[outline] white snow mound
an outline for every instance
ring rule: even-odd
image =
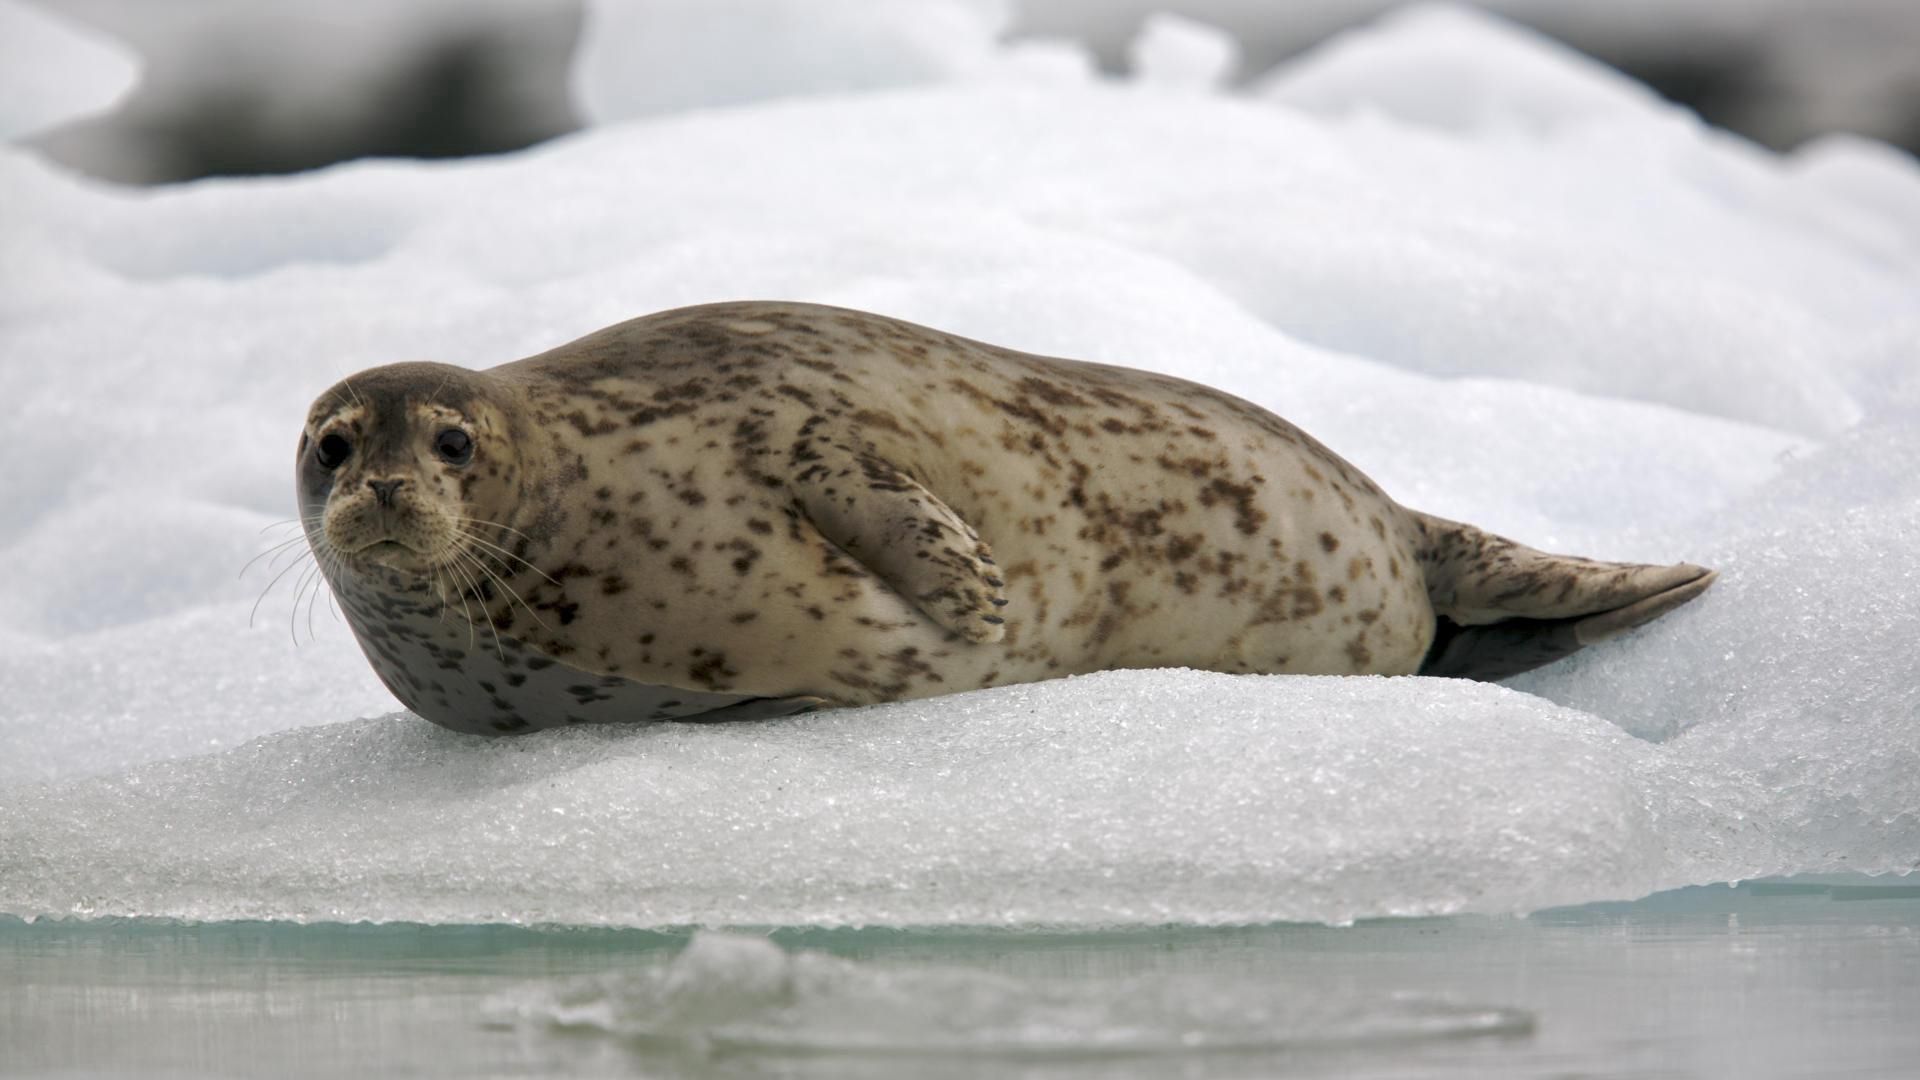
[[[1188,92],[1219,90],[1233,74],[1239,60],[1239,44],[1230,34],[1210,24],[1170,12],[1150,13],[1127,49],[1131,73],[1138,82],[1161,89]]]
[[[589,0],[585,8],[587,25],[572,74],[573,98],[585,122],[611,124],[678,110],[740,105],[778,98],[847,93],[953,81],[1082,81],[1091,76],[1092,60],[1085,50],[1065,42],[1029,41],[1014,46],[1000,41],[1013,18],[1009,0],[729,0],[660,0],[642,5],[615,0]]]
[[[354,164],[300,177],[218,180],[141,193],[87,184],[0,147],[0,395],[11,467],[0,476],[0,814],[0,914],[644,924],[1165,924],[1517,911],[1770,873],[1920,866],[1920,381],[1920,170],[1897,150],[1842,140],[1784,159],[1710,130],[1558,47],[1456,10],[1392,17],[1297,62],[1277,99],[1094,82],[1068,53],[1000,45],[998,5],[947,0],[953,33],[888,53],[912,22],[890,5],[828,5],[811,48],[782,57],[753,13],[788,9],[767,3],[659,9],[671,32],[648,43],[595,8],[581,78],[616,92],[604,58],[642,47],[673,53],[598,127],[521,154],[471,162]],[[1183,671],[1117,673],[755,725],[557,732],[497,742],[457,736],[396,712],[314,584],[287,527],[297,429],[312,395],[355,369],[408,358],[492,366],[653,309],[746,296],[861,306],[1009,346],[1184,375],[1235,392],[1299,422],[1408,504],[1560,551],[1718,566],[1715,590],[1653,626],[1500,688],[1420,679],[1242,678]],[[1159,25],[1160,69],[1190,88],[1219,64]],[[803,65],[853,47],[872,63],[853,84],[820,85]],[[706,76],[759,56],[761,84]],[[1487,74],[1439,101],[1458,66]]]
[[[1648,122],[1650,114],[1669,108],[1649,88],[1536,32],[1479,9],[1446,3],[1422,3],[1400,8],[1366,27],[1339,33],[1322,46],[1260,78],[1253,91],[1297,109],[1329,115],[1367,113],[1459,133],[1540,137],[1600,121]]]
[[[140,66],[137,55],[120,43],[21,0],[0,0],[0,139],[14,140],[112,107],[136,84]]]

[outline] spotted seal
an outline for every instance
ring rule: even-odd
[[[1027,355],[882,316],[817,305],[763,302],[695,306],[627,321],[542,354],[481,372],[438,363],[398,363],[352,376],[317,399],[298,445],[300,519],[348,621],[380,677],[408,708],[446,727],[489,734],[604,720],[764,717],[834,704],[875,703],[1113,668],[1182,666],[1227,672],[1432,674],[1497,680],[1644,623],[1702,593],[1715,576],[1703,567],[1606,563],[1546,554],[1465,525],[1405,509],[1333,452],[1276,415],[1218,390],[1143,371]]]

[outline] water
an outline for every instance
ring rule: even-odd
[[[536,930],[499,926],[380,926],[0,921],[0,1073],[7,1075],[317,1075],[779,1077],[1709,1076],[1913,1076],[1920,1067],[1920,886],[1853,881],[1687,888],[1634,903],[1558,909],[1523,919],[1476,917],[1209,930],[1175,928],[1105,933],[978,931],[781,931],[758,937],[605,930]]]

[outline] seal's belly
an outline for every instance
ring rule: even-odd
[[[584,723],[705,719],[723,709],[730,720],[795,712],[795,706],[748,695],[691,691],[583,671],[531,649],[513,637],[473,623],[456,606],[448,607],[424,584],[409,585],[393,577],[385,589],[343,579],[332,582],[344,615],[376,673],[408,709],[441,726],[466,733],[499,734]]]

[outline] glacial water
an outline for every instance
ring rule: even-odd
[[[1107,932],[846,930],[684,935],[644,931],[455,926],[15,920],[0,923],[0,1075],[309,1076],[313,1075],[759,1077],[1539,1077],[1909,1077],[1920,1062],[1920,883],[1865,877],[1687,888],[1633,903],[1554,909],[1523,918],[1474,916],[1224,929],[1177,928]]]

